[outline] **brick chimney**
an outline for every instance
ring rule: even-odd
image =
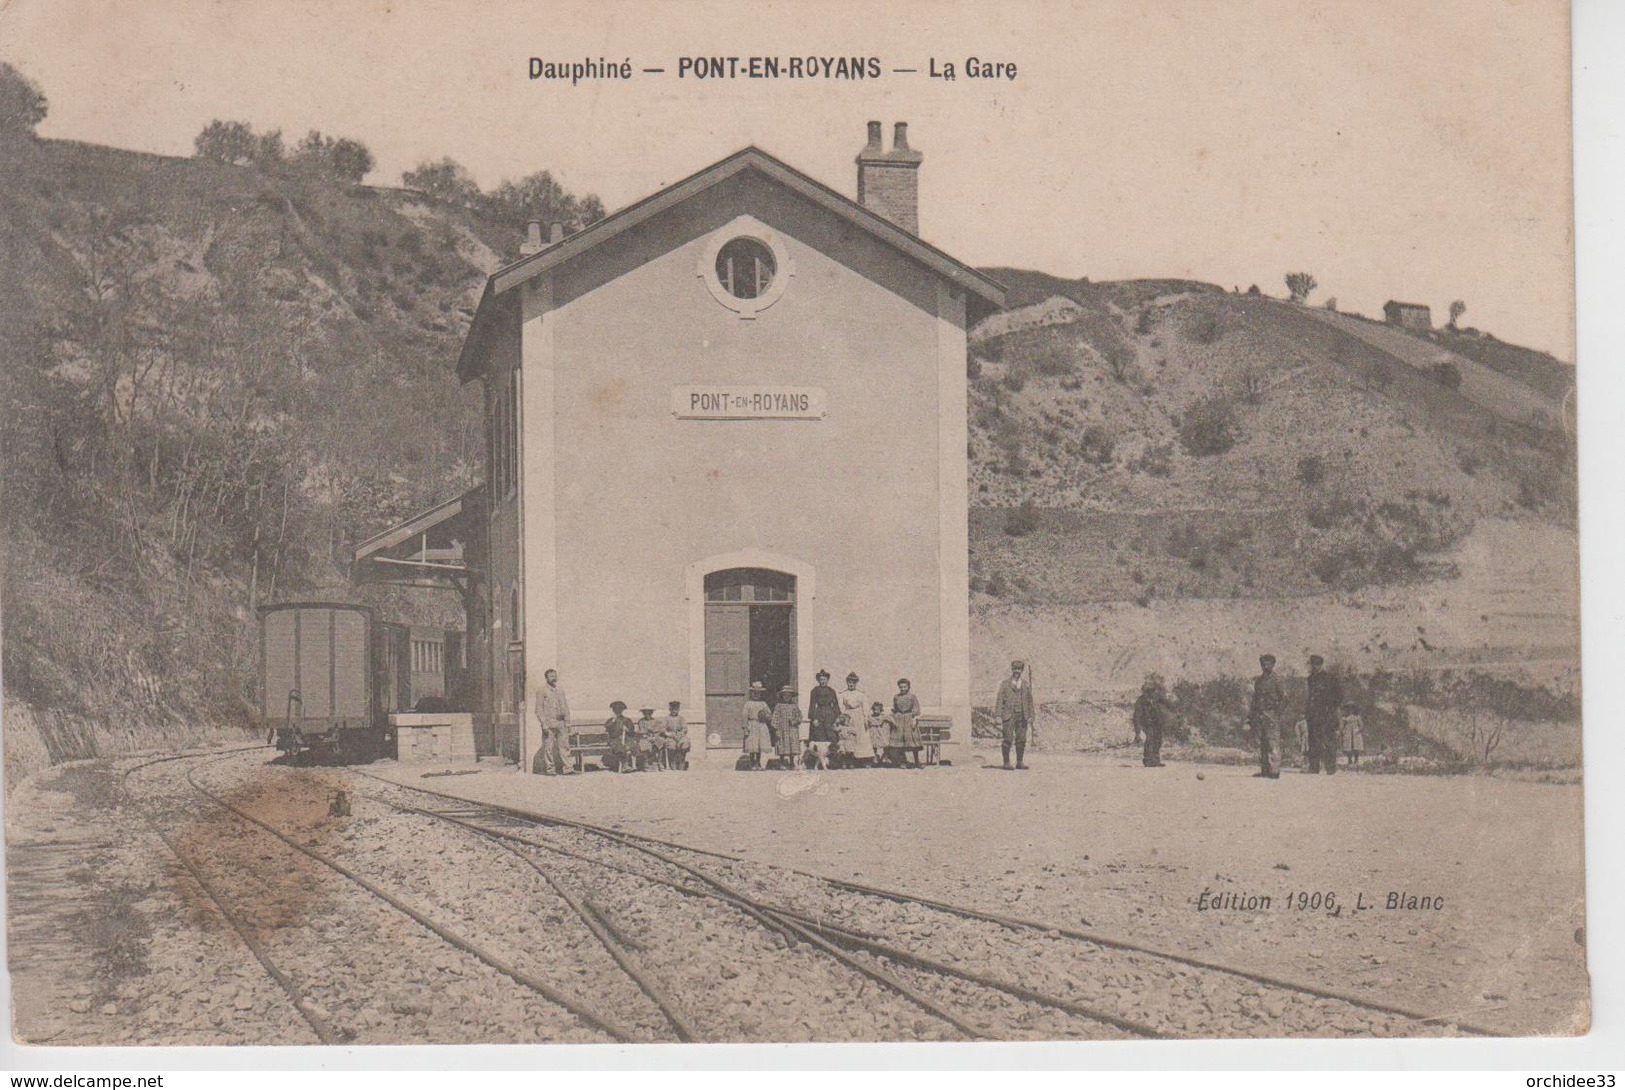
[[[896,122],[892,148],[888,151],[882,147],[882,122],[869,121],[867,144],[857,156],[859,203],[914,235],[919,235],[918,210],[918,170],[924,155],[908,146],[906,122]]]
[[[542,225],[540,220],[530,220],[527,225],[527,234],[520,248],[521,255],[526,256],[540,252],[544,247],[542,239]]]

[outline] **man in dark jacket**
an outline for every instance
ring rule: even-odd
[[[1153,673],[1146,679],[1133,711],[1133,725],[1137,735],[1143,736],[1143,766],[1148,767],[1163,767],[1164,763],[1160,759],[1160,751],[1171,708],[1161,677]]]
[[[1025,770],[1024,753],[1035,716],[1035,702],[1031,683],[1022,659],[1011,662],[1011,676],[1002,682],[996,698],[995,715],[1000,721],[1002,734],[1001,741],[1004,769],[1011,770],[1011,751],[1013,745],[1016,756],[1015,768]]]
[[[1324,659],[1320,654],[1310,655],[1305,712],[1309,747],[1308,770],[1311,774],[1318,773],[1324,764],[1327,774],[1335,774],[1337,763],[1336,743],[1339,723],[1339,710],[1343,701],[1341,686],[1337,677],[1324,669]]]
[[[1255,733],[1259,747],[1260,769],[1258,777],[1278,779],[1280,774],[1281,742],[1281,723],[1284,710],[1284,692],[1279,679],[1274,673],[1276,657],[1266,653],[1259,658],[1261,672],[1254,682],[1248,718],[1249,725]]]

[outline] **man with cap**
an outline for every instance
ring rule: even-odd
[[[623,714],[628,706],[622,701],[616,700],[611,703],[612,716],[606,721],[604,727],[612,757],[618,772],[632,772],[632,749],[634,723]]]
[[[561,745],[568,730],[569,706],[564,692],[558,685],[558,672],[550,668],[544,672],[545,685],[537,689],[534,702],[541,733],[541,743],[535,761],[543,775],[574,773],[565,768]]]
[[[1002,682],[996,698],[995,715],[1001,722],[1001,743],[1004,770],[1011,770],[1011,750],[1013,745],[1016,756],[1015,768],[1025,770],[1024,753],[1031,728],[1035,718],[1035,701],[1024,661],[1015,659],[1011,664],[1011,676]]]
[[[1309,657],[1309,670],[1304,718],[1307,726],[1309,749],[1308,772],[1318,774],[1323,764],[1328,775],[1335,774],[1337,763],[1336,746],[1339,722],[1338,717],[1343,701],[1340,681],[1336,676],[1324,669],[1324,658],[1317,653]]]
[[[1133,723],[1136,734],[1143,737],[1143,749],[1142,762],[1145,767],[1163,767],[1164,763],[1160,759],[1160,750],[1171,707],[1160,676],[1154,673],[1147,676],[1133,711]]]
[[[807,716],[809,743],[830,743],[836,739],[835,722],[841,712],[840,699],[835,690],[828,684],[831,674],[826,670],[820,669],[815,676],[817,683],[810,693]]]
[[[1279,679],[1274,673],[1276,658],[1271,654],[1263,654],[1259,660],[1261,672],[1254,682],[1248,718],[1249,725],[1256,734],[1259,747],[1260,769],[1258,777],[1278,779],[1280,775],[1281,741],[1281,720],[1284,708],[1284,692]]]

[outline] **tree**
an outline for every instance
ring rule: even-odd
[[[1306,272],[1293,272],[1286,275],[1285,282],[1290,294],[1291,301],[1298,303],[1305,303],[1310,295],[1318,285],[1314,277]]]
[[[229,164],[239,164],[251,162],[255,159],[259,144],[249,124],[238,121],[224,121],[217,119],[210,122],[195,138],[194,146],[197,157]]]
[[[1187,453],[1196,456],[1211,456],[1225,453],[1234,447],[1240,438],[1241,427],[1234,406],[1230,399],[1220,394],[1214,394],[1198,403],[1186,415],[1179,432],[1180,440]]]
[[[346,138],[328,137],[316,130],[312,130],[296,145],[293,160],[331,178],[357,185],[374,166],[374,159],[369,149],[361,142]]]
[[[1456,300],[1451,302],[1449,309],[1449,326],[1452,330],[1456,329],[1459,318],[1464,314],[1467,308],[1465,302],[1461,300]]]
[[[422,191],[432,197],[460,206],[466,206],[476,201],[481,195],[480,190],[466,168],[448,157],[436,161],[426,160],[413,169],[403,173],[401,177],[404,186]]]
[[[549,172],[544,170],[514,181],[505,181],[485,199],[486,211],[495,218],[509,222],[517,229],[533,219],[546,224],[561,223],[567,232],[578,230],[604,217],[603,205],[596,196],[577,197],[562,186]]]
[[[271,166],[281,162],[285,155],[281,130],[277,129],[257,136],[253,155],[256,162],[262,166]]]
[[[34,131],[47,115],[48,105],[45,95],[37,84],[7,62],[0,61],[0,136],[34,135]]]

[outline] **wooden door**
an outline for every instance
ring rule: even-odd
[[[723,745],[737,748],[743,743],[742,710],[749,686],[750,646],[750,607],[744,604],[728,603],[706,603],[705,623],[706,732],[721,734]]]

